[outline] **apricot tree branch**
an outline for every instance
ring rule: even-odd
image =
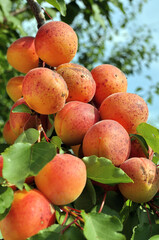
[[[37,21],[38,25],[37,24],[38,28],[38,29],[44,24],[46,20],[44,15],[43,10],[36,0],[27,0],[28,3]]]

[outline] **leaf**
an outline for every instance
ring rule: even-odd
[[[58,136],[53,136],[51,139],[51,143],[53,143],[60,151],[61,147],[62,141]]]
[[[157,224],[144,223],[146,224],[142,225],[141,224],[135,227],[134,228],[133,235],[131,239],[132,240],[139,240],[143,239],[144,236],[144,240],[149,240],[151,236],[158,234],[159,234],[159,225]]]
[[[4,187],[0,186],[0,214],[3,214],[6,210],[7,209],[11,206],[13,199],[13,192],[12,188],[8,187]]]
[[[101,213],[92,213],[86,214],[83,210],[82,212],[82,217],[83,217],[85,222],[84,227],[84,234],[87,240],[107,240],[105,239],[114,240],[124,240],[126,239],[125,236],[118,232],[122,231],[122,224],[118,218],[113,216],[114,217]]]
[[[38,130],[37,130],[33,128],[29,128],[29,129],[25,131],[18,137],[14,143],[28,143],[33,144],[38,140],[39,134]]]
[[[66,14],[66,5],[64,0],[45,0],[52,5],[58,10],[59,10],[62,15],[65,16]]]
[[[87,177],[98,182],[107,184],[111,184],[124,183],[133,182],[130,177],[128,177],[126,173],[121,169],[116,167],[112,164],[111,160],[107,159],[103,157],[98,158],[97,156],[92,156],[88,157],[84,157],[83,160],[86,165],[87,171]]]
[[[155,152],[159,153],[159,130],[151,125],[146,123],[141,123],[137,128],[137,132],[142,135],[145,139],[147,143],[153,150]]]
[[[14,113],[19,113],[21,112],[30,113],[31,115],[32,111],[28,106],[24,104],[21,104],[17,106],[11,111]]]
[[[27,239],[30,240],[57,240],[61,239],[59,237],[61,233],[60,234],[61,229],[61,225],[57,224],[54,224],[49,227],[43,230],[42,230],[37,234]]]
[[[159,239],[159,235],[155,235],[148,240],[158,240]]]
[[[82,231],[76,227],[71,226],[71,227],[68,228],[61,237],[60,240],[85,240],[85,238]]]
[[[23,184],[27,176],[37,175],[40,170],[45,166],[45,164],[52,160],[52,159],[56,154],[56,150],[54,145],[50,143],[42,142],[41,142],[33,145],[33,146],[29,143],[18,143],[14,144],[5,150],[6,151],[2,154],[3,158],[3,177],[10,183],[16,185],[19,189],[23,189]]]
[[[78,197],[74,203],[75,207],[75,208],[79,209],[83,209],[87,212],[91,210],[94,205],[96,204],[96,193],[93,186],[92,182],[88,179],[85,187],[83,191],[79,197]]]

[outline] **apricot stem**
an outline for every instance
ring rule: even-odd
[[[98,212],[99,213],[101,213],[105,203],[107,192],[105,192],[104,195],[102,202],[102,203]]]
[[[65,206],[62,208],[60,209],[62,210],[69,213],[71,215],[77,218],[77,220],[79,220],[84,223],[83,217],[82,219],[79,215],[78,217],[78,214],[72,211],[66,206]]]

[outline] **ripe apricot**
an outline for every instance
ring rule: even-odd
[[[11,99],[15,102],[20,98],[22,97],[22,82],[24,78],[24,76],[17,76],[12,78],[8,81],[8,82],[6,86],[6,89],[7,93]]]
[[[35,182],[37,187],[53,204],[58,205],[63,205],[68,204],[74,201],[82,192],[85,186],[86,182],[87,175],[86,172],[86,167],[83,161],[77,157],[74,156],[70,154],[57,154],[50,162],[45,165],[43,169],[39,172],[37,176],[35,176]]]
[[[145,152],[144,152],[142,147],[138,140],[136,139],[131,139],[131,149],[129,158],[136,157],[142,157],[146,158],[146,156]],[[154,152],[153,151],[151,147],[149,146],[148,145],[148,150],[147,152],[149,156],[149,159],[152,160]]]
[[[28,72],[24,78],[22,86],[22,93],[25,100],[29,107],[35,111],[41,114],[53,114],[62,109],[68,96],[68,91],[67,86],[63,78],[58,73],[47,68],[46,68],[40,67],[42,68],[37,68],[32,70]]]
[[[119,166],[121,164],[129,157],[131,144],[130,142],[130,138],[126,130],[117,122],[113,120],[103,120],[99,122],[98,122],[91,127],[87,132],[84,137],[83,142],[83,152],[84,156],[88,156],[95,155],[99,157],[104,157],[110,159],[115,166]]]
[[[10,145],[14,143],[17,138],[17,136],[13,131],[10,126],[10,124],[9,119],[5,124],[3,130],[3,137],[7,144],[11,144]]]
[[[11,109],[9,118],[10,126],[12,130],[15,134],[17,136],[18,136],[23,132],[25,125],[29,120],[31,116],[29,113],[21,112],[13,113],[12,110],[17,106],[23,104],[27,105],[24,99],[22,98],[20,99],[18,99],[13,105]]]
[[[136,133],[136,129],[139,124],[143,122],[146,122],[148,118],[148,107],[146,103],[143,98],[136,94],[123,92],[119,92],[121,93],[115,93],[107,97],[102,103],[99,110],[102,119],[111,119],[119,122],[128,132],[129,133]]]
[[[39,28],[35,38],[35,45],[36,51],[39,57],[40,58],[49,65],[55,67],[56,67],[61,64],[70,62],[74,57],[77,51],[78,45],[78,41],[77,36],[74,30],[67,24],[63,22],[59,21],[50,21],[52,22],[48,22]]]
[[[3,165],[3,158],[1,154],[0,157],[0,177],[2,177],[2,173]]]
[[[62,110],[57,113],[55,117],[54,123],[56,134],[60,137],[63,142],[64,143],[68,145],[76,145],[81,143],[83,139],[84,136],[89,128],[96,123],[100,119],[98,110],[93,106],[87,103],[85,103],[77,101],[71,101],[73,102],[68,102],[62,109]]]
[[[11,44],[7,51],[7,59],[10,65],[14,68],[20,72],[25,73],[34,68],[38,67],[39,58],[35,50],[34,40],[35,38],[30,36],[26,36],[18,39],[16,41]]]
[[[96,84],[89,70],[88,70],[84,67],[80,65],[71,63],[66,63],[57,67],[56,71],[63,77],[67,84],[69,92],[69,95],[67,99],[67,102],[72,101],[79,101],[87,103],[87,102],[91,101],[94,96],[96,88]]]
[[[108,64],[103,64],[94,68],[91,72],[94,79],[96,83],[96,92],[94,98],[95,103],[99,106],[100,106],[103,100],[110,95],[117,92],[126,92],[127,90],[127,80],[125,74],[118,68],[112,65]]]
[[[123,196],[126,198],[138,203],[141,203],[150,201],[158,191],[159,187],[159,170],[153,162],[148,159],[144,158],[139,158],[135,157],[127,160],[122,164],[121,163],[120,168],[135,182],[133,183],[120,183],[119,185],[119,189]]]
[[[4,239],[9,240],[25,240],[30,237],[36,234],[41,230],[48,227],[49,226],[55,222],[55,211],[48,200],[39,191],[34,189],[29,191],[23,190],[21,191],[19,190],[14,193],[14,199],[10,210],[8,214],[5,218],[0,221],[0,228]]]

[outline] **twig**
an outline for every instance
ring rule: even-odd
[[[38,25],[37,24],[38,29],[44,24],[46,20],[44,15],[43,10],[36,0],[27,0],[28,3],[37,21]]]

